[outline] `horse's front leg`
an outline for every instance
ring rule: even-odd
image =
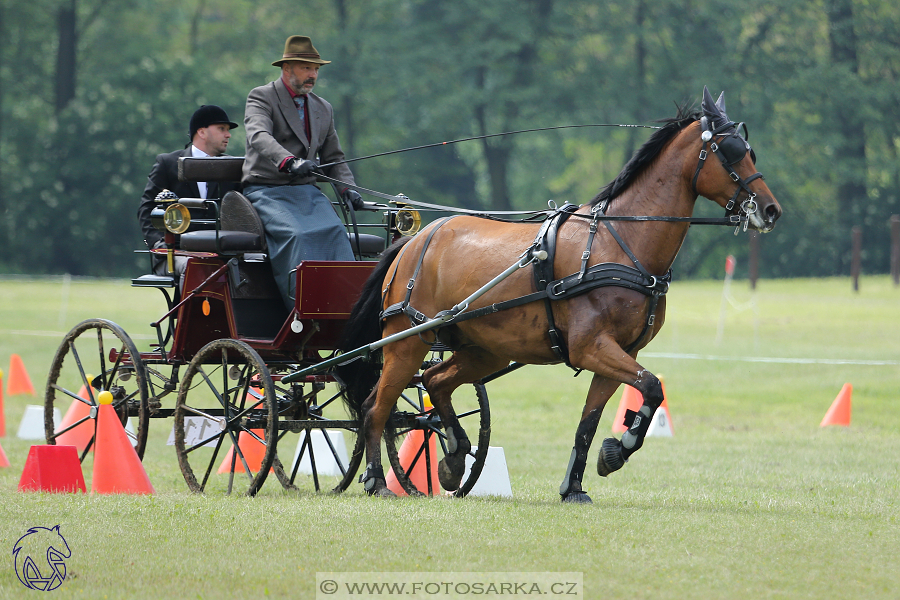
[[[594,374],[587,397],[581,419],[575,435],[575,441],[566,473],[560,488],[560,494],[562,502],[579,503],[592,503],[591,498],[583,491],[582,482],[590,447],[604,407],[620,383]]]
[[[654,414],[663,401],[662,385],[657,377],[638,364],[634,357],[625,353],[610,335],[601,335],[592,351],[573,354],[572,361],[573,365],[619,383],[628,384],[640,391],[643,397],[643,404],[637,412],[629,410],[626,414],[625,424],[628,429],[623,435],[621,441],[614,438],[606,438],[601,447],[598,463],[598,474],[604,477],[623,467],[629,457],[641,447]]]
[[[627,410],[624,424],[628,428],[622,436],[621,441],[614,438],[606,438],[602,443],[597,466],[598,474],[604,477],[622,467],[631,455],[641,447],[652,420],[653,415],[662,403],[664,398],[661,384],[658,378],[648,371],[641,369],[637,374],[637,378],[630,384],[641,392],[643,397],[643,404],[637,412]]]

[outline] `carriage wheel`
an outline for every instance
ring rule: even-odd
[[[312,392],[303,401],[306,418],[300,421],[310,424],[297,438],[296,449],[285,448],[282,455],[288,460],[287,467],[276,457],[273,467],[274,473],[285,489],[293,491],[303,491],[320,492],[324,489],[330,489],[332,493],[340,493],[346,490],[353,481],[364,456],[364,443],[358,427],[347,430],[331,427],[321,428],[314,425],[331,420],[347,420],[343,409],[342,390],[338,388],[334,393]],[[290,395],[287,390],[281,388],[276,384],[276,388],[282,397]],[[280,417],[289,419],[292,415],[283,413]],[[320,403],[319,396],[326,396],[325,400]],[[279,437],[279,444],[284,437],[282,432]],[[348,438],[352,445],[347,444]]]
[[[94,446],[99,392],[108,391],[113,395],[113,405],[123,425],[127,425],[129,417],[137,417],[137,431],[126,431],[140,459],[144,456],[149,422],[148,397],[148,385],[146,368],[135,345],[123,329],[111,321],[100,319],[89,319],[80,323],[67,333],[57,350],[52,363],[45,392],[44,415],[45,434],[48,445],[60,444],[77,445],[82,463]],[[54,408],[61,409],[66,416],[58,428],[54,421]]]
[[[425,489],[419,489],[407,475],[407,470],[415,470],[417,464],[426,465],[431,459],[431,439],[436,440],[434,445],[438,462],[447,454],[446,437],[439,418],[426,408],[423,388],[416,388],[419,397],[413,401],[404,394],[397,406],[397,411],[408,411],[411,405],[416,421],[416,428],[402,428],[392,431],[389,427],[385,431],[385,444],[390,462],[398,482],[409,495],[419,495],[427,493],[430,478],[432,494],[438,494],[440,489],[437,473],[425,471]],[[481,473],[488,453],[490,437],[490,413],[486,389],[483,384],[477,382],[474,386],[474,397],[461,393],[464,388],[459,388],[453,397],[453,406],[461,425],[471,437],[477,423],[478,439],[471,438],[474,447],[466,461],[470,466],[468,474],[464,476],[459,488],[453,495],[461,498],[471,491]],[[399,446],[403,455],[412,457],[409,469],[401,465]],[[408,437],[412,431],[421,431],[421,438],[417,433],[415,441]],[[404,442],[409,447],[403,448]],[[404,462],[410,462],[409,457]]]
[[[245,343],[230,339],[220,339],[209,343],[196,354],[187,367],[178,394],[174,416],[175,447],[180,467],[190,490],[196,493],[211,493],[255,495],[264,483],[276,457],[277,418],[274,386],[268,368],[257,353]]]

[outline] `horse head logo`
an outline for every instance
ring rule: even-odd
[[[66,575],[65,559],[70,558],[71,552],[66,541],[60,533],[58,525],[51,529],[40,527],[33,527],[16,542],[13,551],[16,573],[22,584],[31,589],[42,591],[50,591],[59,587],[65,579]]]

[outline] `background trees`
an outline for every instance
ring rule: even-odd
[[[185,145],[190,114],[202,103],[217,103],[239,122],[248,90],[277,76],[271,65],[289,34],[305,33],[332,64],[325,67],[317,90],[336,106],[339,132],[349,157],[485,133],[577,123],[646,123],[675,114],[675,103],[698,100],[703,86],[725,91],[730,116],[748,123],[761,170],[786,211],[775,233],[761,237],[763,276],[811,276],[849,273],[850,227],[864,228],[864,271],[888,271],[888,216],[900,212],[897,151],[900,138],[897,79],[900,74],[900,7],[886,0],[782,0],[778,3],[677,0],[460,0],[452,4],[415,0],[310,0],[301,7],[283,0],[32,0],[28,3],[1,0],[0,19],[0,272],[57,273],[132,276],[145,266],[133,252],[141,243],[134,212],[155,154]],[[548,199],[584,203],[614,176],[648,132],[634,129],[579,129],[498,138],[354,163],[360,184],[430,202],[481,208],[542,208]],[[720,228],[694,228],[676,264],[676,276],[717,276],[726,254],[746,255],[747,237],[732,237]],[[718,215],[721,210],[700,198],[697,215]],[[243,129],[237,129],[231,153],[242,154]]]

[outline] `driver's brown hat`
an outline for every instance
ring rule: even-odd
[[[284,52],[282,58],[272,63],[273,66],[280,66],[282,63],[290,61],[302,61],[322,65],[331,63],[331,61],[322,60],[318,52],[313,45],[309,37],[305,36],[295,35],[290,37],[286,40]]]

